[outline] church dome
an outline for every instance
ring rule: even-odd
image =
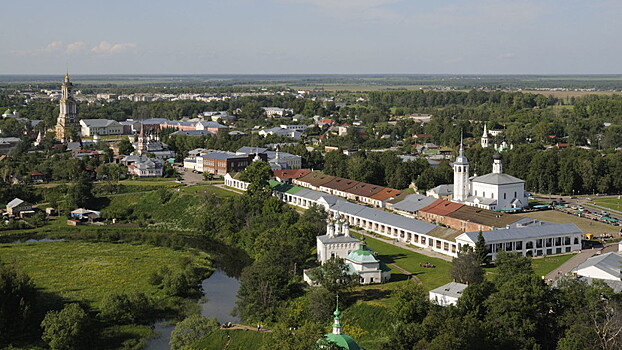
[[[366,248],[365,244],[361,245],[359,249],[352,251],[347,257],[347,259],[353,262],[360,263],[376,263],[378,262],[377,258],[373,255],[372,251],[366,249]]]
[[[353,338],[347,335],[343,334],[336,334],[330,333],[325,335],[326,339],[331,342],[338,345],[341,348],[351,350],[363,350],[356,342]]]
[[[469,164],[467,157],[463,155],[459,155],[456,159],[454,163],[454,164],[461,165],[465,165]]]
[[[493,156],[493,160],[500,160],[501,158],[501,156],[499,152],[495,152],[495,154]]]

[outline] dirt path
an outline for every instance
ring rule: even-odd
[[[257,327],[253,327],[239,324],[232,324],[232,326],[230,327],[225,327],[225,325],[221,325],[220,329],[223,330],[236,330],[255,331],[267,332],[271,332],[273,331],[269,329],[261,328],[260,331]]]

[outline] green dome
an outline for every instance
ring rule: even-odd
[[[363,350],[354,340],[353,338],[347,335],[343,334],[336,334],[330,333],[325,335],[325,338],[329,341],[335,344],[344,349],[351,350]]]
[[[347,257],[348,260],[358,263],[374,263],[378,262],[372,251],[368,250],[367,250],[365,245],[361,245],[359,249],[352,251]]]

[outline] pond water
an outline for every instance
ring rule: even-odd
[[[231,315],[237,299],[237,293],[240,283],[238,278],[229,276],[218,268],[210,277],[202,281],[202,287],[205,299],[199,302],[202,316],[210,318],[216,317],[219,323],[234,322],[239,322],[239,318]],[[145,348],[147,350],[166,350],[170,349],[169,343],[171,333],[175,326],[165,321],[155,323],[154,328],[157,337],[149,340]]]
[[[45,238],[41,239],[35,239],[19,240],[11,242],[11,243],[16,244],[25,243],[44,242],[63,241],[65,240],[63,239],[56,239]]]

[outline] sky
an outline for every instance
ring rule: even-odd
[[[622,31],[622,1],[618,0],[233,0],[59,0],[51,1],[32,0],[28,1],[5,1],[0,7],[3,19],[0,25],[0,74],[63,74],[67,65],[73,74],[615,74],[622,73],[620,64],[622,53],[619,36]]]

